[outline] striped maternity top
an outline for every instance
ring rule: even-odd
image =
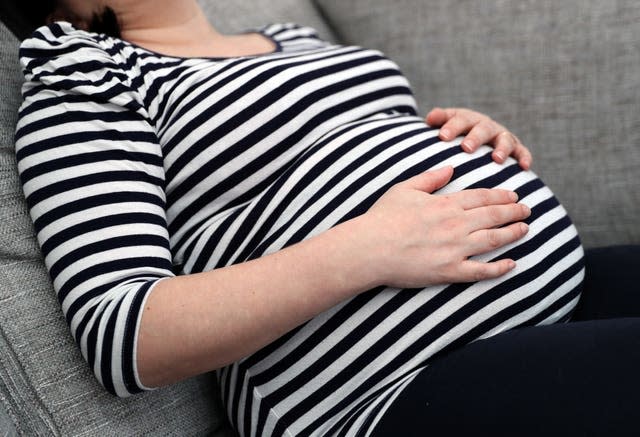
[[[136,369],[136,339],[145,300],[161,278],[219,268],[263,256],[312,236],[365,212],[389,186],[435,166],[454,165],[454,180],[439,192],[446,193],[473,187],[498,187],[515,190],[532,211],[528,237],[477,259],[514,258],[519,267],[503,277],[482,282],[404,290],[380,286],[328,310],[258,352],[217,372],[228,417],[241,435],[363,435],[372,428],[405,385],[438,354],[515,327],[566,321],[578,300],[583,273],[583,252],[574,226],[550,190],[531,172],[522,170],[512,159],[502,166],[492,161],[488,146],[468,155],[460,150],[459,139],[444,143],[419,115],[409,84],[396,65],[377,50],[332,44],[319,38],[312,28],[291,24],[271,24],[255,30],[276,44],[273,53],[229,58],[184,58],[161,55],[111,37],[88,33],[63,22],[38,29],[21,47],[20,56],[26,79],[16,136],[16,152],[22,184],[48,270],[72,334],[97,379],[110,392],[122,397],[148,389],[141,384]]]

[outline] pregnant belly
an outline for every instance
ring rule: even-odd
[[[367,405],[376,393],[390,390],[436,355],[457,346],[524,325],[553,323],[566,319],[577,302],[583,276],[583,253],[577,233],[565,211],[549,189],[531,171],[524,171],[511,159],[501,165],[492,161],[490,147],[483,147],[473,154],[464,153],[459,146],[460,138],[450,142],[439,141],[436,131],[426,126],[420,117],[381,114],[340,128],[324,136],[258,198],[229,215],[217,230],[216,243],[207,254],[208,267],[212,268],[261,256],[315,235],[343,221],[363,213],[393,184],[432,168],[451,164],[455,170],[453,180],[437,193],[443,194],[470,188],[504,188],[518,192],[520,201],[532,209],[529,234],[522,240],[476,258],[484,261],[506,257],[516,260],[518,267],[503,277],[471,284],[456,284],[406,290],[383,287],[364,293],[322,314],[245,360],[221,372],[225,400],[236,418],[250,413],[241,406],[251,395],[260,397],[260,406],[283,420],[304,400],[304,408],[318,413],[318,425],[345,413],[355,405]]]
[[[220,214],[200,237],[187,258],[184,269],[188,272],[207,270],[241,262],[273,252],[322,232],[339,223],[363,213],[392,185],[421,172],[446,165],[452,165],[455,170],[451,182],[435,194],[444,194],[471,188],[504,188],[518,192],[520,201],[532,208],[532,215],[529,219],[530,231],[527,237],[513,245],[479,257],[479,259],[490,259],[500,256],[524,255],[524,251],[533,251],[535,245],[562,232],[573,237],[579,247],[577,235],[565,211],[549,189],[530,171],[523,171],[512,158],[502,165],[492,162],[490,147],[484,146],[473,154],[464,153],[459,146],[460,138],[447,142],[438,140],[438,131],[427,126],[420,117],[405,115],[378,114],[370,118],[342,126],[322,137],[280,175],[276,181],[251,201]]]
[[[484,261],[508,257],[516,260],[518,267],[505,277],[474,284],[461,284],[423,289],[419,293],[426,299],[436,296],[457,296],[453,301],[470,303],[478,312],[473,314],[476,323],[486,320],[501,312],[503,320],[481,334],[487,336],[524,324],[551,323],[566,315],[577,302],[583,271],[583,253],[577,233],[565,210],[547,186],[532,171],[523,171],[512,158],[502,165],[491,160],[491,148],[486,145],[471,155],[462,151],[459,144],[462,138],[449,142],[439,141],[437,130],[430,128],[417,116],[380,114],[371,118],[350,124],[325,135],[260,197],[238,211],[235,220],[228,220],[227,233],[231,234],[212,258],[219,265],[240,262],[270,253],[322,232],[339,223],[363,213],[392,185],[421,172],[445,165],[452,165],[455,170],[451,182],[435,194],[445,194],[471,188],[501,188],[517,191],[521,203],[531,207],[532,213],[527,222],[530,227],[528,235],[520,241],[473,258]]]
[[[451,182],[435,194],[444,194],[471,188],[502,188],[517,191],[521,203],[530,207],[529,234],[515,243],[473,258],[486,261],[508,257],[517,261],[517,268],[502,278],[471,284],[458,284],[421,289],[415,305],[419,306],[433,299],[422,314],[430,320],[445,319],[462,307],[476,329],[470,335],[477,339],[525,324],[551,323],[565,318],[577,302],[583,274],[583,253],[577,233],[565,210],[547,186],[531,171],[523,171],[512,158],[502,165],[491,160],[491,148],[484,146],[472,154],[464,153],[459,146],[461,137],[450,142],[439,141],[437,130],[429,128],[420,117],[398,114],[379,114],[341,127],[322,137],[257,198],[228,212],[205,233],[186,267],[199,266],[189,271],[211,269],[241,262],[268,254],[322,232],[341,222],[363,213],[393,184],[426,170],[450,164],[455,170]],[[401,295],[400,300],[407,298],[410,293],[386,288],[381,294]],[[359,300],[371,300],[374,293],[365,293]]]

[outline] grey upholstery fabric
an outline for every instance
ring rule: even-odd
[[[18,435],[14,425],[7,412],[3,410],[0,404],[0,437],[17,437]]]
[[[515,132],[534,152],[534,169],[550,186],[568,209],[586,246],[640,242],[640,4],[633,0],[604,1],[594,0],[533,0],[513,2],[508,0],[454,0],[445,2],[421,0],[315,0],[332,24],[337,35],[347,42],[380,49],[397,62],[411,81],[419,103],[424,112],[435,106],[462,106],[485,112]]]
[[[293,22],[314,27],[319,33],[322,38],[332,41],[336,41],[335,36],[329,25],[325,22],[312,2],[308,0],[252,0],[230,1],[198,0],[203,9],[216,28],[225,33],[232,33],[274,22]]]

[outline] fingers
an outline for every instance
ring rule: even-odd
[[[471,190],[465,190],[448,195],[447,197],[454,201],[464,209],[467,210],[484,206],[495,205],[508,204],[516,202],[518,199],[518,195],[512,191],[500,189],[473,189]]]
[[[467,228],[469,232],[473,232],[482,230],[491,229],[508,223],[512,223],[524,220],[531,215],[531,210],[525,204],[510,204],[508,205],[494,205],[476,208],[466,211]]]
[[[474,282],[499,277],[511,271],[516,265],[514,261],[510,259],[506,259],[488,263],[484,263],[472,260],[468,260],[463,262],[460,267],[460,274],[465,282]]]
[[[438,127],[443,125],[448,119],[446,112],[442,108],[436,107],[430,111],[427,115],[426,120],[427,124],[432,127]]]
[[[487,117],[487,118],[474,125],[461,143],[462,148],[467,152],[474,152],[481,145],[490,143],[499,137],[500,132],[506,132],[506,130],[503,126]],[[504,155],[505,160],[509,154]]]
[[[524,170],[528,170],[530,168],[532,161],[532,156],[530,152],[514,134],[505,130],[498,134],[493,141],[495,149],[492,155],[495,162],[503,163],[508,156],[513,156]]]
[[[528,226],[523,223],[515,223],[511,225],[500,229],[491,229],[478,231],[470,235],[469,244],[468,248],[470,252],[469,256],[486,253],[514,242],[520,239],[526,235],[528,231]],[[511,258],[497,261],[486,263],[473,260],[466,260],[461,263],[459,272],[465,281],[472,282],[495,278],[504,275],[517,266]]]
[[[517,142],[516,147],[514,151],[514,158],[517,159],[521,167],[525,170],[530,170],[533,160],[532,155],[528,148],[523,145],[518,138],[514,136]]]
[[[448,120],[441,127],[439,136],[442,140],[447,141],[453,140],[457,136],[471,131],[473,127],[482,122],[485,118],[489,118],[477,112],[461,108],[448,108],[443,110]]]
[[[484,229],[471,233],[468,240],[469,244],[468,248],[469,252],[469,256],[483,254],[499,248],[519,240],[527,234],[529,227],[524,223],[515,223],[505,227],[497,229]]]
[[[468,132],[484,118],[489,118],[479,113],[465,108],[442,108],[436,107],[430,111],[426,118],[427,124],[433,127],[441,127],[439,136],[442,140],[449,141],[461,134]]]
[[[453,175],[453,167],[449,166],[446,166],[439,169],[427,171],[419,174],[401,183],[403,185],[425,192],[430,193],[439,189],[446,185],[450,180]]]
[[[489,144],[495,148],[492,157],[497,163],[504,163],[508,156],[513,156],[524,170],[530,169],[533,160],[530,152],[515,135],[510,132],[502,125],[496,122],[489,117],[478,112],[463,108],[434,108],[427,116],[426,120],[429,125],[435,127],[440,127],[439,137],[445,141],[450,141],[462,134],[467,134],[460,145],[467,152],[471,153],[478,149],[482,144]]]
[[[499,163],[504,163],[507,157],[511,155],[515,150],[517,145],[517,141],[515,136],[509,132],[505,130],[498,134],[493,141],[495,149],[492,154],[492,158]]]

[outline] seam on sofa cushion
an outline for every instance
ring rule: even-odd
[[[17,437],[16,420],[14,416],[9,413],[8,406],[8,402],[0,391],[0,436],[5,437]]]
[[[1,400],[7,413],[11,419],[19,435],[61,435],[51,415],[33,389],[17,355],[8,340],[0,325],[0,393],[7,393],[9,396],[3,396]]]
[[[312,0],[311,4],[313,8],[322,19],[333,35],[336,39],[335,43],[344,44],[344,37],[340,30],[334,23],[331,19],[330,15],[326,13],[325,9],[318,4],[318,0]]]

